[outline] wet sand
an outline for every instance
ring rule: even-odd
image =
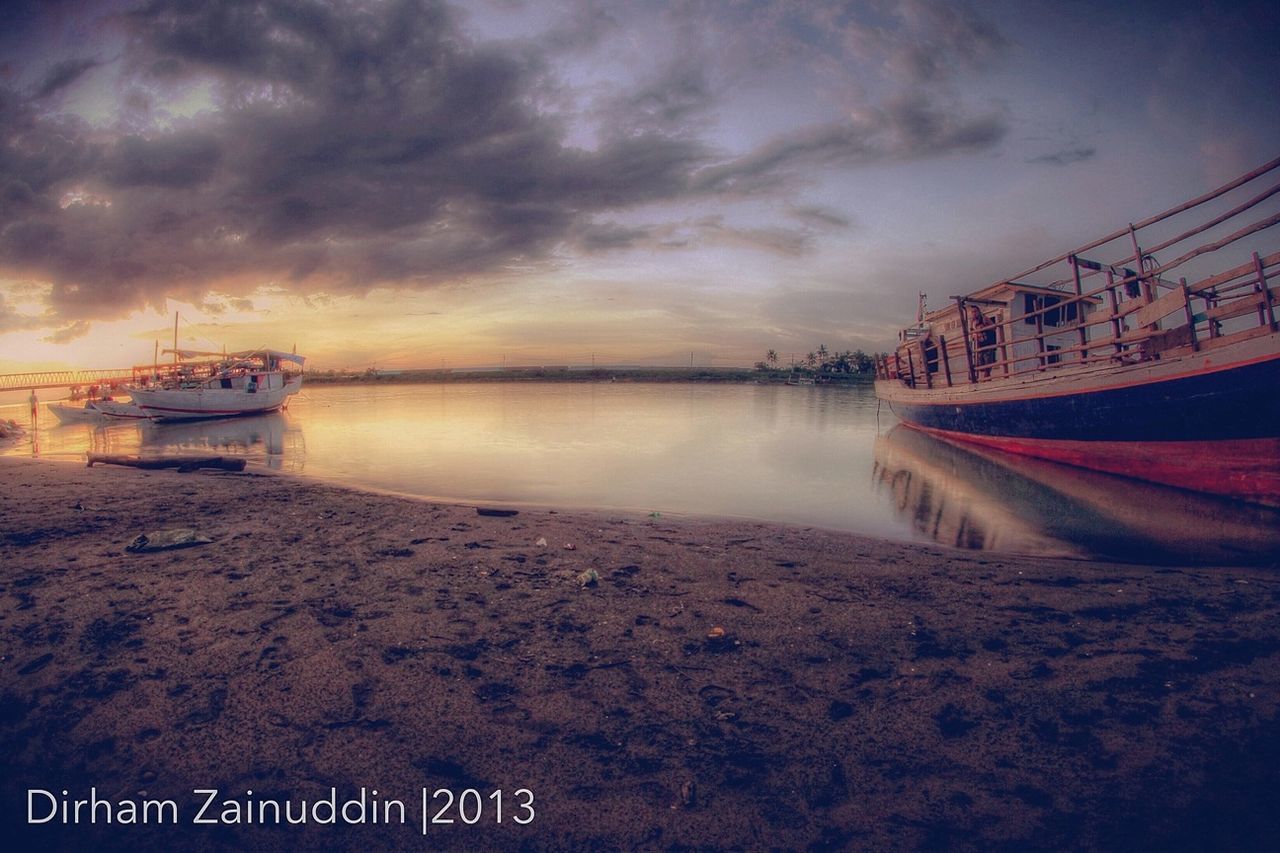
[[[524,510],[511,517],[480,516],[474,508],[362,493],[261,473],[187,473],[0,458],[0,747],[4,836],[48,848],[181,849],[1267,849],[1280,837],[1275,799],[1280,789],[1280,574],[1265,568],[1171,569],[995,556],[889,543],[842,533],[741,522]],[[198,825],[192,822],[209,788],[222,799],[313,802],[335,790],[338,806],[361,790],[406,803],[406,824]],[[176,825],[26,824],[30,788],[87,800],[92,786],[101,800],[174,800]],[[422,789],[481,793],[481,818],[421,828]],[[190,527],[214,541],[184,549],[132,554],[125,547],[149,530]],[[526,818],[520,788],[534,792],[534,819]],[[496,791],[503,791],[503,822],[494,821]]]

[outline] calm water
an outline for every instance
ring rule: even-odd
[[[1160,563],[1272,563],[1280,561],[1280,513],[1017,457],[962,450],[896,425],[886,409],[880,413],[870,388],[604,383],[479,383],[439,385],[310,387],[292,401],[288,412],[268,416],[178,424],[112,422],[102,425],[60,425],[44,410],[33,439],[7,452],[51,458],[81,458],[86,451],[151,454],[204,451],[246,456],[251,463],[332,482],[450,500],[743,517],[854,531],[889,538],[1000,552],[1124,559]],[[0,414],[24,420],[20,407]]]

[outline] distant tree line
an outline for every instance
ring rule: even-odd
[[[816,350],[808,352],[803,358],[794,361],[784,369],[811,374],[874,374],[875,366],[874,356],[859,349],[851,351],[835,352],[829,351],[825,344],[821,344]],[[755,369],[759,371],[770,371],[782,369],[778,352],[770,348],[763,359],[755,363]]]

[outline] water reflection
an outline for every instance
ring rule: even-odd
[[[889,497],[900,516],[918,533],[946,546],[1007,552],[1105,558],[1146,563],[1179,564],[1269,564],[1280,560],[1280,511],[980,448],[954,445],[899,425],[876,438],[873,480],[881,493]]]
[[[47,417],[27,442],[0,452],[83,459],[83,453],[235,455],[265,466],[330,482],[445,500],[737,517],[845,530],[891,539],[934,542],[953,547],[1039,555],[1092,556],[1156,563],[1280,563],[1280,516],[1277,512],[1003,454],[954,447],[899,426],[884,434],[871,388],[605,383],[474,384],[318,387],[305,389],[284,413],[220,420],[156,424],[131,421],[62,425]]]
[[[280,470],[286,458],[300,463],[305,451],[302,428],[285,413],[274,412],[255,416],[215,420],[157,423],[128,419],[114,419],[85,423],[42,423],[31,433],[30,444],[26,449],[31,455],[51,458],[80,457],[87,453],[152,456],[187,453],[191,454],[236,456]],[[21,452],[24,448],[20,445],[9,452]]]
[[[146,455],[182,452],[196,452],[249,457],[263,462],[270,468],[281,469],[287,450],[290,456],[301,456],[305,449],[301,427],[292,423],[285,413],[274,412],[254,416],[218,420],[165,422],[145,425],[140,431],[140,449]]]

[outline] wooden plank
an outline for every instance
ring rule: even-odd
[[[1140,326],[1152,325],[1169,314],[1185,308],[1187,301],[1187,293],[1182,288],[1177,288],[1156,299],[1135,312],[1135,323]]]
[[[1180,326],[1175,328],[1162,331],[1151,339],[1148,348],[1150,352],[1162,352],[1174,348],[1191,344],[1192,338],[1190,327]]]
[[[1210,320],[1224,320],[1256,312],[1265,304],[1261,292],[1245,298],[1240,298],[1214,308],[1209,309],[1205,312],[1205,317]]]
[[[1135,330],[1129,331],[1121,335],[1119,339],[1119,343],[1131,343],[1148,340],[1158,335],[1162,334],[1161,330],[1149,328],[1142,328]]]
[[[1091,323],[1095,322],[1100,323],[1109,321],[1122,319],[1147,307],[1144,303],[1135,300],[1120,303],[1110,314],[1100,317]]]
[[[1255,264],[1251,261],[1197,282],[1188,288],[1191,293],[1199,293],[1241,277],[1255,273]],[[1280,263],[1280,252],[1261,258],[1263,267],[1269,267]]]
[[[1257,326],[1230,335],[1226,335],[1202,342],[1201,347],[1202,351],[1208,351],[1251,339],[1268,335],[1280,334],[1274,331],[1267,326]]]

